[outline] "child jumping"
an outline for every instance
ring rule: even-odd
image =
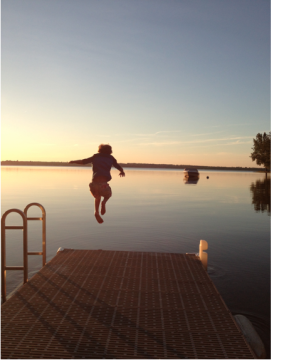
[[[98,149],[98,153],[93,155],[92,157],[81,160],[70,161],[69,164],[85,164],[92,163],[93,173],[92,181],[89,185],[90,191],[95,199],[95,217],[99,224],[103,223],[103,219],[101,217],[99,213],[99,208],[102,196],[104,199],[101,204],[101,215],[104,215],[106,212],[106,203],[112,195],[111,188],[108,183],[112,179],[110,172],[112,165],[120,171],[119,176],[125,177],[123,169],[112,155],[112,147],[108,145],[101,144]]]

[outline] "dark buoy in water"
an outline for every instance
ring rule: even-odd
[[[207,179],[209,179],[209,176],[207,176]]]

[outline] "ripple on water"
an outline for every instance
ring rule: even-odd
[[[224,268],[215,265],[213,266],[208,266],[207,270],[208,274],[211,278],[220,278],[226,276],[227,272]]]

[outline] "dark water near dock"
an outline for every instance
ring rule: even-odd
[[[186,184],[183,179],[183,171],[165,170],[126,169],[126,178],[119,178],[116,170],[112,171],[113,179],[110,184],[114,195],[107,204],[107,212],[104,216],[104,223],[99,226],[94,217],[94,202],[87,188],[91,178],[90,168],[14,167],[2,167],[2,214],[7,210],[13,208],[24,209],[27,204],[34,202],[40,203],[45,207],[47,215],[47,261],[54,257],[59,247],[83,249],[93,249],[190,253],[197,253],[200,239],[208,241],[208,272],[227,305],[233,314],[243,314],[249,318],[264,341],[268,354],[270,354],[270,279],[271,273],[270,178],[266,179],[263,173],[243,172],[200,171],[200,178],[197,184]],[[22,231],[7,230],[7,265],[22,265]],[[29,251],[40,251],[41,239],[41,222],[29,222]],[[11,292],[23,279],[21,271],[8,271],[7,280],[7,293]],[[29,276],[31,277],[41,266],[41,256],[29,256]],[[21,225],[20,215],[11,214],[7,218],[7,225]],[[29,210],[29,216],[40,216],[40,210],[34,207]]]

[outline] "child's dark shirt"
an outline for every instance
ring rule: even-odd
[[[110,181],[112,178],[110,172],[112,165],[120,171],[123,171],[122,167],[118,164],[116,159],[111,155],[99,153],[96,153],[98,154],[94,154],[91,158],[83,159],[82,162],[84,164],[92,163],[93,173],[93,178],[92,176],[93,181],[96,177],[101,176],[107,177],[107,181]]]

